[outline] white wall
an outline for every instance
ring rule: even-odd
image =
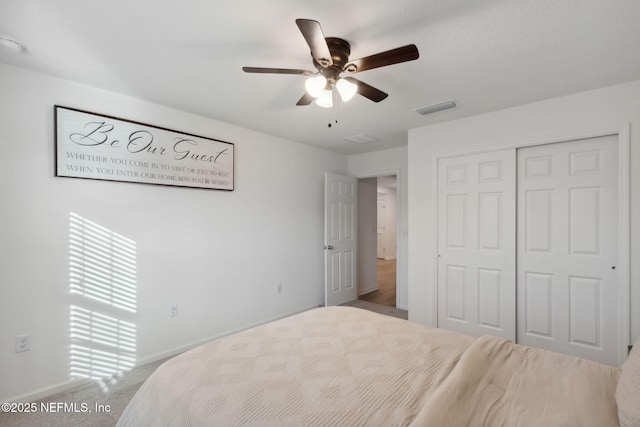
[[[377,276],[377,214],[376,210],[377,196],[377,178],[366,178],[358,180],[358,252],[358,295],[371,292],[378,289]]]
[[[397,194],[398,236],[397,265],[397,307],[406,310],[409,306],[407,274],[408,234],[407,220],[408,210],[408,178],[407,146],[398,148],[357,155],[350,155],[348,161],[348,174],[360,178],[390,175],[397,175]]]
[[[581,134],[585,136],[606,129],[624,129],[626,125],[631,124],[630,160],[631,164],[630,215],[631,221],[630,251],[631,297],[631,335],[635,339],[640,333],[640,81],[630,83],[558,98],[440,124],[414,129],[409,132],[409,196],[410,200],[409,223],[410,238],[409,245],[409,315],[411,320],[433,325],[435,321],[435,258],[436,254],[435,215],[433,203],[436,189],[435,170],[437,156],[556,140]]]
[[[69,215],[73,212],[136,242],[137,312],[126,319],[136,324],[137,362],[146,362],[234,330],[316,306],[323,302],[323,189],[325,172],[347,173],[347,157],[113,93],[0,64],[0,402],[23,395],[37,396],[69,385],[69,275]],[[54,177],[54,104],[88,110],[236,143],[236,191],[229,192]],[[32,351],[14,354],[14,335],[31,333]],[[179,304],[179,316],[169,318],[169,306]],[[283,293],[276,293],[277,283],[283,284]]]

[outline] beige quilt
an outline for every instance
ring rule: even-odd
[[[350,307],[327,307],[309,311],[217,340],[182,354],[164,363],[142,386],[123,413],[117,426],[457,426],[488,425],[601,426],[618,425],[614,396],[618,370],[578,359],[523,347],[495,338],[473,338]]]
[[[413,422],[417,426],[449,427],[498,426],[516,427],[520,426],[571,427],[618,427],[618,420],[615,394],[619,373],[618,369],[593,362],[548,351],[522,346],[493,336],[485,336],[477,339],[465,352],[448,377],[431,396]]]

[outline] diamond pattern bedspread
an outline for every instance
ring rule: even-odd
[[[473,342],[473,338],[350,307],[326,307],[312,310],[219,339],[182,354],[164,363],[142,386],[123,413],[117,426],[290,426],[400,426],[410,424],[432,393],[451,371],[466,348]]]

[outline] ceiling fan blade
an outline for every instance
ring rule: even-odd
[[[252,67],[242,67],[243,71],[250,73],[258,73],[281,74],[287,74],[306,75],[310,75],[315,73],[309,70],[293,69],[274,68]]]
[[[361,81],[351,77],[344,77],[344,79],[358,86],[357,92],[361,95],[367,98],[376,103],[381,101],[387,98],[388,94],[380,90]]]
[[[311,50],[311,53],[315,61],[323,67],[327,67],[333,65],[332,57],[320,25],[317,21],[305,19],[296,19],[296,23]]]
[[[315,98],[309,94],[305,92],[305,93],[296,104],[298,106],[303,106],[311,104],[314,100]]]
[[[351,61],[345,65],[344,70],[351,73],[354,73],[395,64],[414,60],[418,59],[419,55],[418,48],[412,44],[401,47]]]

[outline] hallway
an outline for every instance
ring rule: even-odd
[[[396,307],[396,259],[391,260],[377,259],[377,272],[378,290],[360,296],[358,299],[392,307]]]

